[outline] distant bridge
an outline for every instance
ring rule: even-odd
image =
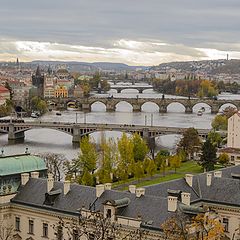
[[[135,85],[135,83],[150,83],[151,81],[151,79],[145,79],[147,80],[140,79],[142,80],[136,79],[127,79],[123,78],[125,79],[116,79],[108,80],[108,82],[113,82],[115,86],[117,83],[123,82],[124,83],[129,83],[133,85]]]
[[[149,85],[150,86],[136,86],[138,85],[131,86],[127,85],[125,86],[111,85],[111,89],[113,89],[117,90],[117,93],[121,93],[123,89],[124,90],[129,89],[134,89],[138,90],[139,93],[143,93],[143,91],[149,89],[153,89],[153,86]]]
[[[148,141],[162,135],[178,134],[182,135],[187,128],[170,127],[154,126],[135,125],[119,124],[105,124],[83,123],[75,124],[77,123],[52,122],[25,122],[23,123],[0,123],[0,133],[8,134],[8,139],[13,141],[18,140],[24,140],[24,132],[33,129],[45,128],[57,130],[65,133],[72,136],[72,143],[78,143],[83,136],[88,135],[95,132],[102,131],[116,131],[130,133],[130,134],[137,133],[141,136]],[[211,129],[197,129],[199,136],[203,138],[206,138],[210,130]]]

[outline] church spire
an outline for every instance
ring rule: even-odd
[[[41,76],[41,73],[39,65],[38,66],[36,72],[36,76]]]

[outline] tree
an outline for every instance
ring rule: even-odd
[[[99,83],[101,84],[101,88],[105,93],[110,90],[111,86],[110,88],[110,85],[107,80],[103,80]]]
[[[54,177],[55,181],[60,181],[63,177],[64,162],[66,161],[66,157],[62,154],[50,153],[42,153],[44,154],[40,154],[40,158],[41,156],[44,160],[46,164],[48,171],[53,174],[53,179]]]
[[[5,84],[5,88],[7,88],[9,90],[10,94],[10,100],[14,99],[13,98],[13,91],[11,86],[10,86],[8,81],[6,81]]]
[[[207,137],[207,139],[204,143],[202,147],[202,152],[200,158],[200,165],[207,171],[209,171],[214,170],[214,166],[216,163],[217,159],[216,155],[216,151],[217,151],[215,146],[211,143],[211,142]]]
[[[146,156],[149,151],[148,147],[146,143],[139,134],[135,133],[132,138],[133,146],[133,153],[135,162],[139,161],[143,161],[144,160]]]
[[[65,231],[68,240],[78,240],[82,239],[91,240],[107,240],[111,239],[134,240],[144,240],[148,234],[148,230],[136,229],[124,228],[124,225],[119,224],[115,221],[113,221],[111,217],[104,217],[103,213],[98,211],[93,211],[91,205],[89,210],[82,208],[80,211],[78,219],[76,218],[65,220],[59,217],[59,220],[53,227],[57,239],[62,239]]]
[[[149,159],[149,161],[148,165],[146,169],[147,175],[152,177],[156,172],[157,168],[155,163],[154,160]]]
[[[200,86],[200,88],[198,92],[198,96],[201,97],[210,97],[217,96],[218,92],[217,92],[216,88],[210,80],[202,80]]]
[[[194,128],[188,128],[183,134],[183,136],[180,141],[177,148],[177,152],[181,151],[182,150],[186,154],[187,158],[188,159],[192,158],[195,152],[197,152],[199,147],[201,146],[200,138],[199,138],[197,130]]]
[[[162,156],[161,150],[156,156],[154,160],[156,165],[157,169],[162,170],[164,177],[165,175],[165,174],[167,166],[167,160],[169,157],[169,155],[165,155],[166,151]]]
[[[85,170],[84,171],[82,177],[80,179],[80,184],[88,186],[94,186],[94,181],[93,176],[89,171]]]
[[[177,155],[171,156],[169,160],[170,160],[170,164],[171,168],[174,168],[176,174],[176,169],[180,167],[181,165],[182,159],[180,155],[176,154]]]
[[[223,226],[215,215],[214,213],[200,213],[193,217],[191,217],[179,211],[177,211],[174,216],[166,220],[162,226],[165,237],[165,239],[192,240],[220,240],[224,235],[224,230]]]
[[[227,153],[221,153],[218,158],[218,162],[223,165],[226,166],[229,164],[230,159]]]
[[[211,124],[214,130],[227,130],[227,117],[224,115],[216,115],[212,122],[212,124]]]
[[[118,176],[123,180],[127,179],[129,174],[130,175],[133,174],[134,169],[133,168],[134,164],[133,143],[131,139],[127,137],[127,136],[124,132],[122,136],[118,141],[118,149],[120,156],[120,157],[117,164]]]
[[[221,137],[220,133],[219,133],[215,131],[210,131],[208,134],[208,138],[211,142],[212,144],[218,147],[219,147],[222,141],[222,137]]]
[[[144,176],[144,171],[143,167],[142,162],[138,162],[134,163],[134,175],[138,180]]]
[[[105,137],[103,137],[101,142],[100,145],[101,156],[99,160],[100,164],[97,174],[101,183],[107,183],[112,182],[112,177],[114,166],[117,163],[118,157],[117,145],[115,141],[111,138],[106,141]]]

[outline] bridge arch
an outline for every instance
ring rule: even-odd
[[[146,93],[144,94],[149,93],[153,93],[153,88],[146,88],[148,89],[144,89],[143,88],[142,93]]]
[[[102,101],[95,101],[95,102],[91,104],[90,109],[91,107],[91,111],[96,112],[103,112],[105,111],[106,113],[106,104]]]
[[[141,92],[138,88],[133,86],[134,87],[127,87],[117,91],[119,92],[117,93],[140,93]]]
[[[173,101],[169,103],[168,103],[166,107],[167,107],[167,112],[185,112],[186,110],[186,106],[182,103],[178,101]]]
[[[115,104],[115,107],[116,111],[125,112],[133,112],[133,107],[131,103],[126,100],[122,100],[118,102]]]
[[[199,102],[195,104],[194,104],[192,108],[193,108],[193,112],[195,112],[195,113],[199,111],[200,109],[204,109],[204,112],[209,112],[207,113],[211,112],[212,106],[209,104],[205,102]]]
[[[141,111],[144,112],[159,112],[159,107],[157,103],[149,101],[150,102],[146,101],[148,102],[144,102],[141,106]]]
[[[232,107],[238,109],[238,106],[235,104],[229,102],[225,102],[225,103],[219,105],[219,111],[224,111],[224,109],[226,109],[228,107]]]

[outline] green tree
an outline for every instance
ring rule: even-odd
[[[110,88],[110,85],[107,80],[103,80],[99,83],[101,84],[101,88],[105,93],[110,90],[111,86]]]
[[[162,155],[160,150],[156,156],[154,160],[157,168],[158,170],[162,170],[163,174],[164,175],[165,175],[167,166],[167,160],[169,157],[169,155]]]
[[[213,120],[211,126],[212,124],[213,129],[218,131],[219,130],[227,130],[227,123],[228,121],[226,116],[224,115],[216,115],[214,119]]]
[[[188,159],[192,158],[195,152],[197,152],[199,147],[201,146],[200,138],[199,138],[197,130],[194,128],[188,128],[183,134],[183,136],[180,141],[177,148],[177,152],[184,151],[185,155],[186,153],[187,159]]]
[[[211,143],[210,139],[207,139],[204,143],[202,147],[202,153],[200,159],[200,165],[207,171],[215,170],[214,169],[214,165],[215,165],[217,160],[216,153],[216,147]]]
[[[219,133],[215,131],[210,131],[208,135],[208,139],[210,140],[212,144],[218,147],[219,147],[222,141],[222,137],[221,137],[220,133]]]
[[[229,164],[230,159],[227,153],[221,153],[218,158],[218,162],[223,165],[226,166]]]
[[[82,177],[81,178],[80,184],[90,186],[94,186],[94,181],[93,176],[89,171],[85,170],[83,173]]]
[[[139,134],[135,133],[132,138],[133,146],[133,153],[135,162],[139,161],[143,161],[144,160],[146,156],[149,151],[148,147],[146,143]]]

